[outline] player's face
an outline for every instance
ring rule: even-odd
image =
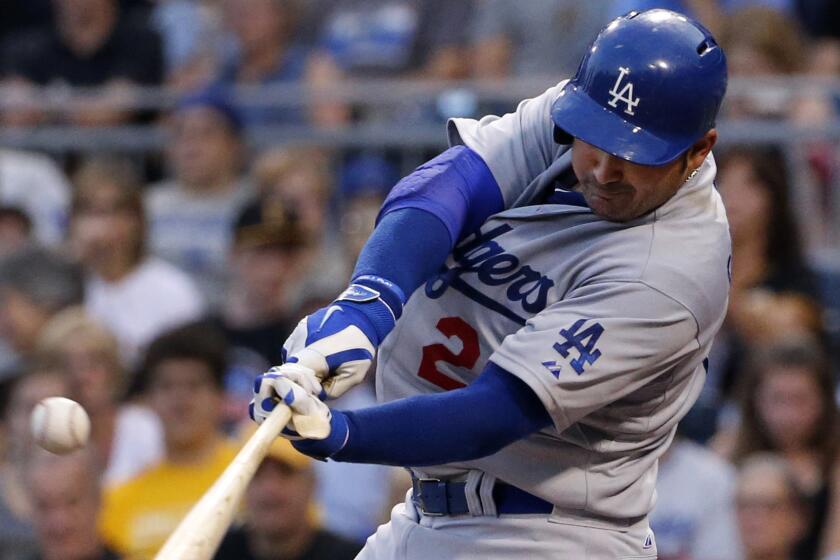
[[[572,165],[579,182],[578,189],[595,214],[612,221],[628,221],[639,217],[662,205],[675,194],[693,170],[699,167],[711,149],[717,137],[715,130],[711,130],[682,156],[673,162],[660,166],[646,166],[632,163],[609,154],[576,138],[572,147]]]

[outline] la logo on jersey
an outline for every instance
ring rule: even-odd
[[[562,329],[558,332],[566,341],[562,343],[554,343],[553,348],[563,357],[568,359],[572,350],[578,351],[578,357],[571,359],[569,363],[578,375],[583,374],[587,364],[593,365],[601,355],[601,351],[595,348],[599,339],[606,329],[598,322],[591,324],[588,328],[581,330],[587,319],[579,319],[568,329]],[[556,373],[549,368],[552,374],[559,379],[559,369]],[[546,363],[542,364],[547,367]]]
[[[628,81],[622,86],[624,76],[630,73],[630,69],[623,67],[619,67],[619,74],[613,87],[609,92],[614,97],[608,102],[611,107],[618,108],[618,102],[620,101],[626,104],[625,113],[629,115],[634,115],[633,109],[640,104],[640,98],[634,97],[633,88],[633,83]]]
[[[643,549],[646,550],[653,548],[654,544],[655,544],[653,531],[649,529],[643,544]]]

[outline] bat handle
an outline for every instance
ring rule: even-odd
[[[255,472],[266,455],[271,444],[291,418],[291,410],[283,404],[278,404],[247,442],[213,485],[192,508],[167,540],[156,556],[154,560],[210,560],[213,556],[236,513],[242,497]]]

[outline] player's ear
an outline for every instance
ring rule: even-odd
[[[691,170],[699,168],[717,141],[718,135],[717,130],[713,128],[708,131],[697,141],[693,145],[688,151],[688,157],[689,169]]]

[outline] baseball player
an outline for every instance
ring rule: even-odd
[[[714,187],[715,118],[726,88],[726,62],[720,47],[705,28],[678,12],[652,10],[616,18],[597,36],[574,77],[521,104],[508,116],[452,120],[448,125],[450,148],[399,182],[383,205],[377,227],[358,260],[351,286],[330,305],[303,319],[285,344],[286,363],[257,379],[251,415],[261,422],[280,399],[294,410],[288,431],[300,451],[322,459],[402,465],[411,469],[413,488],[359,555],[363,559],[561,558],[576,559],[656,558],[656,546],[646,518],[653,505],[657,460],[671,442],[677,423],[696,400],[705,376],[704,362],[726,309],[730,244],[724,209]],[[350,412],[329,410],[321,399],[337,396],[361,380],[378,351],[377,393],[382,405]]]

